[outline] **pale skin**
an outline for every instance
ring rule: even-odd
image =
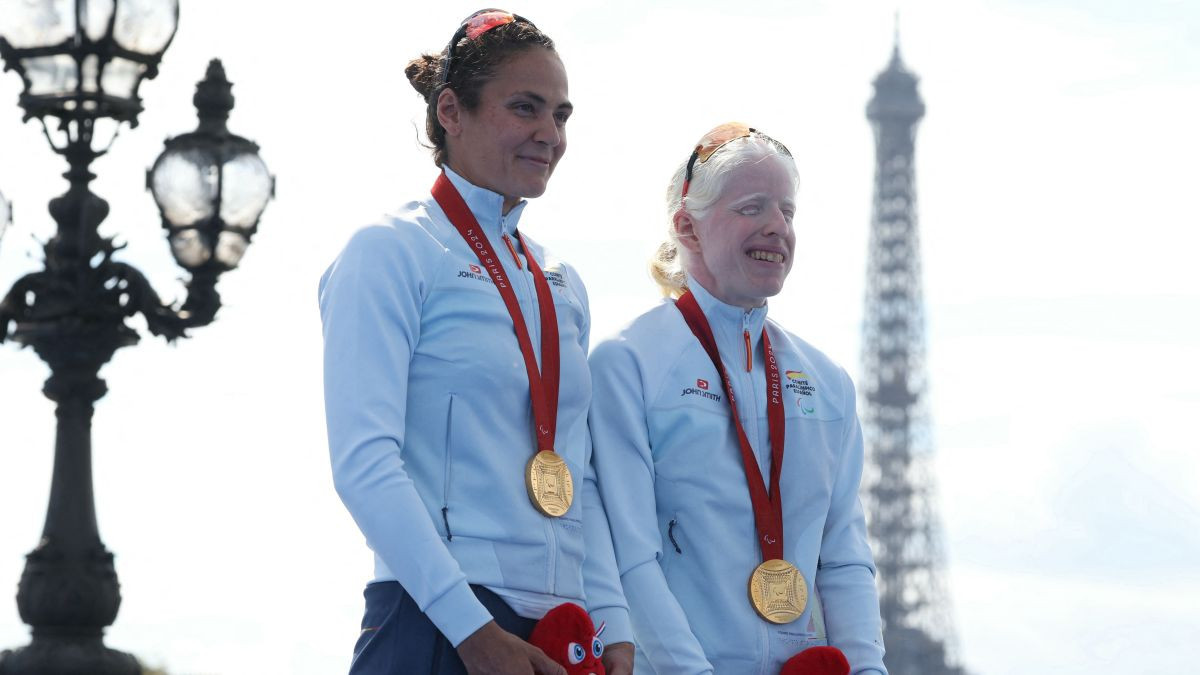
[[[509,57],[481,89],[478,107],[468,111],[451,88],[443,89],[436,103],[437,118],[445,130],[449,167],[470,182],[503,195],[505,214],[523,199],[543,195],[551,174],[566,149],[566,123],[573,109],[567,97],[567,75],[556,53],[542,48],[532,48]],[[457,650],[470,675],[565,675],[565,669],[529,643],[506,631],[493,621],[478,629],[459,644]],[[609,675],[632,675],[634,648],[629,642],[606,645],[602,660]]]
[[[773,156],[734,167],[717,201],[701,216],[682,209],[673,215],[673,228],[680,246],[683,268],[716,298],[727,304],[748,309],[764,305],[767,298],[779,294],[792,266],[795,244],[793,222],[796,189],[794,174],[782,158]]]

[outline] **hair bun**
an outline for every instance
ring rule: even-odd
[[[423,54],[413,59],[405,67],[404,72],[412,87],[428,102],[434,89],[439,81],[438,77],[440,72],[440,55]]]

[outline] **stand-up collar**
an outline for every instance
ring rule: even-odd
[[[481,226],[489,237],[497,237],[503,234],[511,234],[515,231],[527,201],[521,199],[508,214],[503,214],[504,195],[474,185],[444,164],[443,171],[460,194]]]
[[[737,344],[741,344],[743,330],[747,331],[751,338],[752,344],[756,346],[760,340],[767,314],[767,304],[749,309],[727,304],[715,297],[692,276],[688,274],[687,279],[688,287],[697,301],[719,341],[732,339]]]

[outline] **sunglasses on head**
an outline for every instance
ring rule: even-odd
[[[516,22],[520,22],[536,28],[532,22],[520,16],[504,10],[490,8],[477,11],[464,20],[449,42],[446,52],[445,66],[442,73],[442,84],[448,84],[456,55],[456,46],[464,37],[473,40],[495,27]]]
[[[790,157],[791,153],[783,144],[761,132],[742,123],[732,122],[723,124],[711,130],[702,137],[696,146],[688,162],[682,192],[681,199],[687,197],[694,168],[697,163],[703,164],[722,147],[735,140],[752,136],[757,136],[770,142]]]

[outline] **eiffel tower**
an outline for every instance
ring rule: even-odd
[[[946,590],[935,499],[927,392],[925,325],[922,292],[913,159],[916,126],[926,109],[917,89],[917,77],[907,69],[900,56],[898,31],[890,63],[874,80],[874,94],[865,111],[874,131],[877,150],[863,330],[863,425],[867,456],[862,485],[862,495],[877,566],[887,665],[890,675],[965,675],[956,662],[955,632]]]

